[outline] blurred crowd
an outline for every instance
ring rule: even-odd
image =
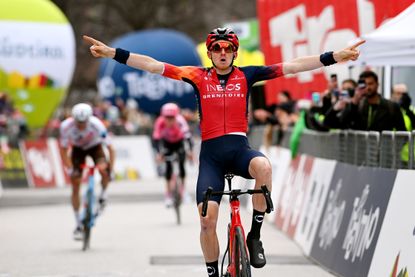
[[[335,129],[345,129],[381,132],[385,130],[406,131],[411,131],[415,129],[415,110],[411,103],[411,98],[408,91],[408,87],[404,84],[395,84],[392,89],[390,100],[384,98],[380,90],[378,77],[375,72],[367,70],[362,72],[357,80],[351,79],[343,80],[340,85],[335,74],[331,74],[327,90],[322,92],[312,92],[310,99],[292,100],[290,92],[282,91],[277,94],[277,103],[262,109],[256,109],[253,114],[256,120],[267,125],[267,130],[276,129],[277,138],[266,136],[265,144],[278,143],[280,142],[286,129],[300,123],[300,119],[307,129],[325,132]]]
[[[5,154],[9,153],[11,147],[17,147],[19,140],[26,137],[28,133],[28,129],[25,118],[19,110],[15,108],[7,93],[3,91],[0,91],[0,153]]]

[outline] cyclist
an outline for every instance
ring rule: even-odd
[[[175,153],[177,153],[179,160],[179,173],[183,187],[182,188],[184,191],[185,177],[185,165],[186,153],[190,160],[193,160],[192,152],[193,144],[190,131],[189,126],[185,118],[180,113],[180,108],[174,103],[167,103],[162,106],[160,115],[156,120],[154,126],[153,135],[154,145],[157,153],[156,158],[157,162],[162,162],[164,156],[169,156]],[[166,168],[165,172],[166,184],[166,192],[165,203],[168,208],[173,204],[172,193],[172,188],[170,184],[170,180],[172,175],[172,162],[166,159]],[[185,201],[188,201],[189,195],[185,192]]]
[[[158,61],[148,56],[132,53],[123,49],[109,47],[103,43],[84,35],[84,40],[91,44],[90,51],[94,57],[112,58],[121,63],[143,70],[190,83],[196,90],[196,94],[199,110],[202,141],[199,159],[199,171],[197,183],[197,202],[200,215],[203,199],[203,194],[210,185],[215,190],[224,190],[224,174],[230,171],[235,174],[246,178],[255,179],[255,189],[259,189],[264,183],[271,192],[272,175],[270,162],[263,154],[250,148],[246,135],[247,130],[248,98],[252,85],[258,81],[276,78],[281,76],[315,69],[335,63],[358,59],[359,52],[355,49],[365,41],[357,43],[340,51],[324,53],[320,55],[300,57],[289,62],[285,62],[268,66],[257,66],[237,67],[232,65],[238,54],[239,41],[237,36],[230,28],[216,28],[208,35],[206,40],[207,54],[213,65],[210,69],[191,66],[176,66]],[[209,276],[218,276],[219,245],[216,232],[220,197],[210,200],[206,218],[200,216],[201,231],[200,240]],[[263,195],[253,195],[253,202],[254,209],[251,229],[247,236],[247,243],[252,267],[263,267],[266,261],[260,237],[260,231],[266,209],[266,203]]]
[[[114,151],[108,136],[106,128],[98,118],[92,115],[93,114],[91,106],[85,103],[78,103],[72,107],[72,116],[62,122],[60,128],[60,149],[65,167],[69,169],[72,188],[72,194],[71,199],[76,221],[76,227],[74,233],[74,239],[81,240],[83,235],[80,215],[79,211],[80,205],[80,200],[79,195],[82,173],[81,165],[84,164],[87,156],[91,157],[96,165],[101,176],[101,181],[102,189],[99,198],[100,211],[105,207],[107,200],[107,195],[106,193],[114,162]],[[104,150],[104,147],[108,148],[109,160],[107,160]]]

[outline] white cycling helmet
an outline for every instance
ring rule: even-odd
[[[79,122],[86,122],[89,118],[93,114],[91,106],[85,103],[81,103],[74,105],[74,107],[72,109],[72,115],[75,120]]]

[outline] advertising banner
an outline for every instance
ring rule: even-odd
[[[304,204],[296,231],[294,239],[301,247],[306,255],[310,254],[311,249],[317,229],[323,210],[334,171],[336,163],[336,161],[317,158],[315,157],[312,170],[308,180],[307,190],[303,202]]]
[[[20,1],[0,1],[0,91],[6,92],[12,99],[14,104],[25,116],[29,127],[36,128],[43,127],[62,100],[70,84],[75,66],[75,40],[72,27],[63,13],[50,1],[18,0]]]
[[[286,172],[283,184],[281,188],[279,199],[276,206],[277,213],[275,222],[277,227],[286,233],[290,238],[294,237],[304,203],[304,200],[313,164],[314,158],[304,155],[299,155],[291,161],[289,168]]]
[[[378,241],[369,272],[369,277],[387,276],[394,277],[404,277],[415,276],[415,219],[414,215],[415,209],[415,201],[413,200],[415,193],[415,188],[414,184],[415,176],[415,171],[411,170],[399,170],[396,179],[390,199],[386,214],[383,222]]]
[[[51,153],[49,150],[47,140],[42,139],[34,141],[25,141],[21,143],[22,151],[26,164],[27,173],[30,186],[35,187],[52,187],[56,186],[56,182],[54,166],[54,161]]]
[[[196,109],[196,104],[194,90],[192,86],[186,82],[170,79],[157,74],[153,74],[145,71],[135,69],[119,63],[111,59],[103,59],[100,67],[98,79],[98,86],[99,92],[103,98],[113,101],[117,98],[121,98],[125,100],[130,98],[136,100],[139,104],[140,109],[148,113],[157,114],[164,103],[169,102],[177,102],[181,108]],[[196,46],[189,37],[182,33],[176,31],[165,29],[156,29],[130,33],[123,36],[115,41],[111,46],[126,49],[132,52],[147,55],[163,62],[166,62],[178,66],[200,66],[201,62],[196,49]]]
[[[356,277],[367,276],[386,210],[397,172],[388,169],[356,167],[348,164],[337,163],[324,207],[311,252],[311,257],[326,267],[336,272],[341,276]]]
[[[112,144],[115,150],[116,159],[114,166],[114,171],[116,178],[121,179],[153,178],[157,176],[155,159],[150,140],[148,136],[117,136],[112,138]]]
[[[380,0],[325,0],[321,1],[309,0],[263,0],[257,2],[257,8],[260,27],[260,38],[262,51],[264,52],[266,64],[271,64],[290,61],[299,56],[317,55],[327,51],[335,51],[348,46],[348,42],[375,29],[388,19],[392,18],[412,4],[413,0],[388,1]],[[339,74],[339,81],[348,78],[350,73],[347,64],[344,64],[282,77],[266,82],[266,99],[268,104],[273,103],[275,98],[275,93],[285,89],[291,91],[296,98],[308,97],[310,92],[316,91],[323,92],[327,87],[327,81],[332,73]]]
[[[25,167],[20,150],[17,148],[10,148],[10,151],[6,154],[0,151],[0,179],[4,188],[28,187],[28,184],[25,171]]]

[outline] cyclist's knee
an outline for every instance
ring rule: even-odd
[[[272,175],[272,167],[268,159],[264,157],[257,157],[253,159],[252,160],[249,167],[250,174],[255,178],[260,176],[266,178]]]
[[[217,222],[216,218],[207,216],[205,217],[201,217],[200,221],[201,227],[201,232],[204,233],[209,233],[216,232],[216,228]]]
[[[216,232],[217,221],[218,217],[218,207],[217,203],[213,201],[209,201],[209,204],[207,213],[206,217],[204,217],[200,216],[201,232],[204,233],[212,233]],[[200,213],[201,211],[201,206],[200,204],[199,211]]]

